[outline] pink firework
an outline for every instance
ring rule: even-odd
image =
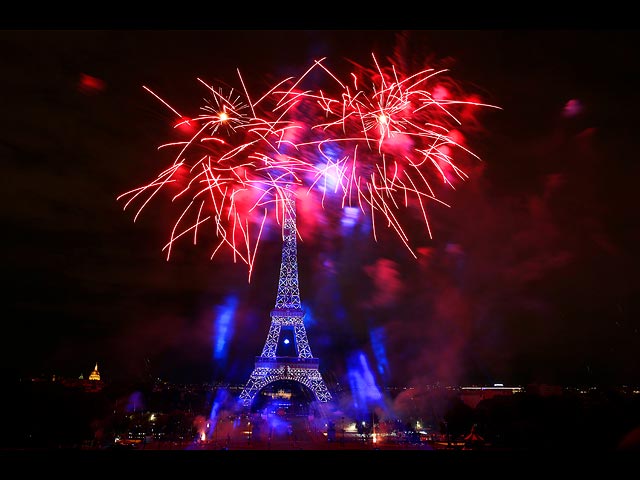
[[[173,150],[172,163],[148,183],[118,196],[118,200],[125,200],[124,209],[136,206],[134,222],[154,197],[160,196],[176,205],[178,215],[163,251],[169,261],[174,243],[183,237],[191,238],[195,245],[204,227],[212,229],[216,239],[210,258],[222,249],[232,252],[234,261],[239,260],[247,264],[250,278],[265,221],[270,216],[281,224],[285,204],[285,189],[302,183],[301,174],[313,169],[308,163],[285,152],[292,149],[290,138],[300,126],[285,119],[288,111],[296,106],[297,102],[290,102],[287,108],[275,112],[278,96],[274,93],[291,79],[283,80],[256,101],[252,101],[238,72],[243,91],[239,92],[232,89],[226,93],[199,80],[207,89],[210,97],[201,108],[202,113],[194,117],[185,117],[148,88],[144,87],[170,109],[179,118],[175,128],[191,132],[189,140],[164,144],[158,148]]]
[[[323,192],[318,207],[323,208],[326,194],[332,191],[341,197],[341,207],[358,207],[371,218],[374,237],[379,220],[395,231],[409,251],[415,256],[402,222],[401,209],[419,213],[424,223],[428,237],[432,236],[426,205],[432,201],[447,205],[437,198],[433,185],[437,183],[454,188],[456,182],[467,178],[467,173],[454,162],[454,157],[465,156],[479,159],[465,145],[460,129],[463,120],[473,120],[472,109],[491,106],[471,97],[452,99],[450,85],[440,79],[445,70],[424,69],[413,74],[402,73],[393,65],[382,68],[373,55],[374,69],[358,66],[345,82],[324,65],[324,59],[316,61],[298,78],[288,78],[275,85],[257,100],[252,100],[238,71],[241,91],[217,89],[198,79],[210,96],[197,116],[184,116],[148,88],[144,87],[177,116],[176,128],[188,135],[188,140],[161,145],[160,149],[172,151],[172,163],[147,184],[121,194],[117,199],[126,201],[123,208],[136,207],[134,222],[154,197],[161,197],[177,207],[177,216],[164,249],[169,260],[174,242],[190,237],[195,245],[205,226],[214,233],[215,240],[211,259],[221,250],[232,252],[234,261],[240,260],[248,265],[249,281],[265,222],[271,218],[281,225],[286,211],[285,188],[301,191],[318,188]],[[300,88],[309,73],[318,70],[325,73],[339,92],[332,95],[323,90]]]
[[[377,216],[396,232],[409,251],[415,256],[399,215],[401,208],[419,211],[430,239],[432,235],[427,214],[427,203],[433,201],[447,205],[437,198],[432,185],[438,183],[455,189],[456,181],[468,179],[468,174],[453,161],[455,156],[478,157],[463,145],[459,117],[469,117],[469,109],[479,107],[496,107],[476,101],[472,98],[462,99],[451,98],[445,83],[438,80],[445,70],[426,69],[413,74],[400,73],[393,64],[383,69],[372,54],[375,67],[368,69],[357,65],[348,82],[342,80],[324,65],[324,59],[315,62],[315,66],[324,70],[340,89],[338,96],[321,90],[304,94],[315,105],[309,141],[297,143],[298,148],[317,167],[311,186],[320,186],[325,193],[331,189],[342,197],[342,206],[355,204],[366,214],[370,214],[375,238]]]

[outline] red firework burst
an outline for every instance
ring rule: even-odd
[[[440,77],[446,70],[425,69],[412,74],[401,73],[393,64],[383,68],[372,54],[374,67],[367,68],[357,65],[348,82],[343,81],[318,59],[300,78],[287,78],[271,88],[256,101],[252,100],[238,71],[242,90],[214,88],[198,78],[210,95],[198,116],[185,117],[145,86],[179,118],[176,126],[191,132],[189,140],[161,145],[160,149],[173,149],[172,164],[150,182],[120,195],[117,200],[126,200],[124,208],[137,205],[134,222],[149,202],[161,192],[169,193],[172,204],[181,205],[167,244],[163,247],[170,259],[172,246],[179,238],[192,235],[194,245],[203,226],[212,227],[217,240],[210,258],[222,249],[228,249],[234,256],[248,265],[250,278],[265,221],[270,217],[281,225],[286,204],[284,189],[299,186],[309,190],[322,186],[320,209],[324,206],[325,195],[332,190],[340,196],[342,207],[356,205],[370,217],[376,238],[376,215],[395,231],[409,251],[415,256],[399,214],[401,208],[419,211],[430,239],[432,235],[427,214],[427,203],[433,201],[447,205],[438,199],[432,186],[435,181],[453,188],[456,182],[468,176],[453,160],[458,154],[479,158],[463,145],[459,117],[468,118],[471,107],[494,107],[472,98],[454,99]],[[319,89],[301,90],[300,86],[310,72],[318,69],[325,72],[338,88],[338,93],[333,95]],[[334,179],[329,189],[329,177]]]
[[[315,66],[323,69],[340,88],[339,94],[332,95],[321,90],[304,94],[315,105],[316,113],[311,117],[310,140],[297,144],[300,153],[317,167],[312,185],[322,184],[323,192],[328,192],[327,178],[332,178],[333,192],[342,195],[342,206],[357,204],[364,213],[370,213],[374,235],[377,214],[396,232],[410,252],[415,256],[398,214],[401,209],[415,208],[420,211],[428,236],[432,237],[426,208],[427,202],[432,201],[447,205],[436,197],[432,184],[438,182],[454,189],[455,181],[469,178],[464,170],[455,164],[454,155],[478,157],[462,144],[459,128],[462,124],[458,117],[458,112],[466,117],[471,107],[497,107],[479,102],[472,97],[466,100],[451,98],[439,78],[446,70],[425,69],[413,74],[406,74],[397,70],[394,65],[382,68],[372,54],[375,67],[370,69],[358,65],[349,82],[344,82],[324,65],[324,59],[315,62]]]
[[[213,228],[217,240],[211,258],[224,247],[232,252],[234,260],[239,259],[249,266],[249,280],[265,221],[271,215],[279,224],[282,220],[286,203],[284,189],[302,183],[300,173],[311,171],[312,167],[305,161],[285,153],[291,148],[290,135],[299,126],[285,120],[287,109],[277,114],[268,105],[277,103],[276,89],[282,87],[290,78],[281,82],[256,101],[252,101],[238,72],[243,88],[242,93],[231,89],[226,94],[198,79],[208,89],[211,96],[201,108],[203,113],[193,117],[185,117],[148,88],[144,87],[178,116],[176,127],[187,125],[196,132],[187,140],[164,144],[158,148],[174,150],[172,163],[147,184],[119,195],[117,200],[125,200],[124,209],[137,205],[134,222],[149,202],[161,192],[169,193],[171,202],[179,206],[181,212],[173,225],[169,239],[163,249],[169,261],[173,244],[187,234],[197,243],[199,231],[206,226]],[[293,108],[297,102],[290,102],[289,109]]]

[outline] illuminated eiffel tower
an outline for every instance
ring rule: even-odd
[[[256,394],[267,385],[280,380],[290,380],[298,382],[309,388],[319,402],[329,402],[332,398],[319,371],[319,360],[312,355],[303,321],[304,312],[301,306],[298,277],[295,203],[291,190],[287,189],[284,204],[285,208],[283,226],[283,242],[282,257],[275,308],[271,312],[271,324],[261,356],[256,357],[255,367],[247,383],[239,397],[244,407],[250,407]],[[282,355],[283,352],[291,355]]]

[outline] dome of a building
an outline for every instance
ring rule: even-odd
[[[100,374],[98,370],[98,367],[97,362],[96,364],[93,371],[91,372],[89,376],[89,380],[99,381],[100,379]]]

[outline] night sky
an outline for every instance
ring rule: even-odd
[[[1,366],[12,376],[87,376],[97,361],[104,380],[138,378],[147,374],[174,381],[246,381],[264,344],[277,291],[282,241],[274,228],[263,239],[250,283],[245,265],[225,253],[211,259],[207,245],[177,244],[168,263],[162,251],[175,219],[165,203],[150,204],[136,222],[116,196],[151,180],[172,160],[156,148],[176,137],[175,115],[142,87],[148,86],[181,111],[195,116],[207,92],[196,78],[237,87],[237,68],[256,94],[283,77],[300,75],[321,56],[337,70],[350,68],[349,60],[370,66],[372,53],[384,60],[405,40],[408,64],[429,61],[445,67],[462,87],[501,109],[481,109],[467,126],[467,144],[481,159],[469,168],[470,179],[441,194],[452,207],[429,209],[434,239],[421,239],[415,260],[392,232],[379,226],[377,242],[365,227],[344,232],[335,223],[336,212],[298,207],[298,220],[303,240],[298,245],[300,287],[310,345],[324,373],[341,381],[354,366],[366,364],[380,385],[442,384],[638,384],[640,380],[640,283],[638,279],[638,108],[640,77],[637,30],[480,29],[382,30],[9,29],[0,32],[2,119],[0,142],[3,176],[2,199],[4,298]],[[424,233],[420,218],[408,222],[414,239]],[[222,349],[220,318],[225,317],[226,333]]]

